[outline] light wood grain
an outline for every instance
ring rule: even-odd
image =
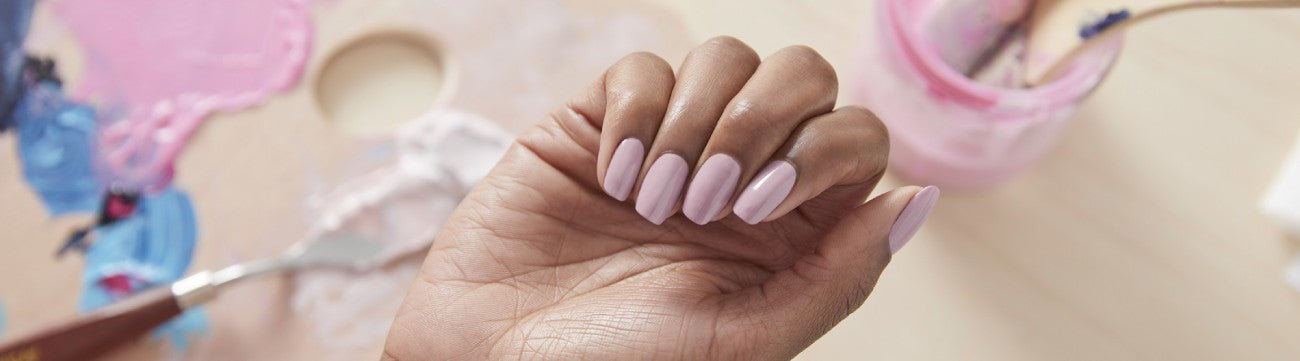
[[[1059,148],[1038,168],[1002,186],[980,192],[946,192],[927,225],[893,262],[864,306],[800,356],[804,359],[949,359],[976,360],[1105,359],[1300,359],[1300,298],[1283,283],[1281,270],[1299,248],[1257,212],[1256,203],[1300,128],[1300,41],[1300,11],[1197,12],[1157,19],[1128,36],[1120,63],[1099,91],[1081,108]],[[365,145],[324,123],[310,96],[311,76],[298,88],[251,110],[215,116],[181,159],[178,183],[191,190],[201,218],[201,240],[194,268],[214,267],[236,260],[270,254],[297,238],[305,225],[301,208],[310,176],[332,181],[351,172],[349,161]],[[646,8],[679,17],[694,42],[722,34],[735,35],[766,55],[786,45],[807,44],[819,50],[840,70],[842,90],[859,81],[858,52],[870,38],[873,4],[868,1],[706,1],[666,0]],[[0,137],[0,213],[6,250],[0,253],[0,293],[9,321],[6,337],[33,329],[47,320],[74,312],[81,261],[74,256],[54,262],[47,258],[69,227],[86,219],[48,221],[17,172],[13,136]],[[381,345],[343,352],[320,345],[309,321],[297,318],[287,304],[292,284],[287,278],[272,278],[232,289],[208,308],[214,322],[210,335],[189,350],[189,359],[374,359]],[[363,7],[360,0],[337,0],[315,7],[319,32],[314,60],[353,35],[384,24],[402,1],[382,1]],[[112,359],[153,358],[168,352],[159,342],[144,341]],[[49,40],[45,46],[77,62],[72,45]],[[557,86],[556,93],[569,94],[589,78]],[[518,131],[537,118],[519,117],[506,127]],[[684,46],[666,56],[674,63],[685,50]],[[906,183],[890,177],[885,187]]]

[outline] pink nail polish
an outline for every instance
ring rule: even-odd
[[[915,194],[893,224],[889,233],[889,242],[891,254],[897,253],[917,232],[939,199],[940,191],[937,187],[929,186]]]
[[[683,158],[675,154],[664,154],[658,158],[648,171],[640,189],[635,209],[645,218],[655,224],[662,224],[671,214],[681,193],[688,171],[688,166]]]
[[[730,199],[734,192],[741,170],[739,163],[731,156],[723,154],[716,154],[707,159],[693,178],[685,196],[682,212],[687,218],[700,225],[706,224],[718,214]]]
[[[629,138],[622,141],[615,150],[613,154],[605,175],[603,187],[607,194],[620,201],[626,200],[634,185],[644,158],[645,149],[643,144],[639,139]]]
[[[733,213],[747,223],[756,224],[771,214],[789,194],[795,183],[797,175],[793,165],[785,160],[770,162],[750,183],[741,194],[733,208]]]

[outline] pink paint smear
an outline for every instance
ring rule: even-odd
[[[306,0],[114,0],[63,0],[55,4],[55,10],[83,46],[87,57],[87,66],[83,80],[74,92],[74,97],[99,104],[110,111],[99,138],[99,165],[110,182],[131,186],[157,188],[168,183],[176,157],[205,118],[213,112],[235,110],[259,104],[272,93],[290,88],[300,77],[310,50],[312,30]]]

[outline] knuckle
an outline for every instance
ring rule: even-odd
[[[743,42],[731,36],[719,36],[710,39],[705,42],[691,51],[691,56],[705,55],[733,62],[739,62],[743,64],[750,64],[756,66],[760,60],[757,54],[753,49]]]
[[[797,60],[810,62],[825,61],[820,54],[820,53],[808,46],[804,45],[793,45],[780,49],[777,54],[786,57]]]
[[[857,168],[865,172],[856,176],[861,177],[872,177],[879,173],[883,173],[887,165],[890,145],[889,135],[885,126],[873,113],[863,107],[853,107],[845,110],[851,115],[846,117],[858,131],[853,134],[859,134],[860,139],[856,141],[863,148],[858,154],[857,160],[861,166]]]
[[[822,56],[819,52],[805,45],[794,45],[782,49],[778,51],[777,55],[783,58],[809,66],[816,66],[829,68],[829,64]]]
[[[890,147],[890,136],[887,128],[881,120],[868,110],[863,118],[866,124],[864,129],[867,133],[865,138],[867,144],[872,145],[872,153],[876,154],[887,159]],[[879,163],[886,163],[883,159]]]
[[[743,42],[732,36],[723,35],[721,36],[716,36],[706,41],[702,46],[708,46],[710,45],[728,47],[743,47],[747,48],[747,45]]]
[[[648,52],[641,51],[631,53],[625,56],[616,63],[612,68],[619,69],[627,68],[642,72],[649,71],[659,75],[666,74],[672,76],[672,69],[668,62],[658,55]]]
[[[853,105],[843,107],[838,110],[844,112],[851,123],[855,127],[863,130],[873,137],[883,137],[887,142],[888,134],[887,127],[876,115],[865,107]]]
[[[832,66],[820,53],[810,47],[803,45],[796,45],[780,49],[775,56],[779,56],[783,60],[788,61],[794,64],[803,76],[821,86],[827,86],[836,87],[838,84],[837,76]]]
[[[844,164],[853,166],[839,168],[844,172],[840,177],[853,180],[868,180],[884,172],[889,154],[889,136],[883,123],[871,112],[865,108],[857,106],[847,106],[835,110],[832,114],[817,118],[808,124],[801,137],[801,141],[809,143],[802,145],[817,150],[812,153],[830,155]]]

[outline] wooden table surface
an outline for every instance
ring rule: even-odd
[[[802,359],[997,360],[1084,359],[1188,359],[1300,359],[1300,297],[1283,282],[1282,270],[1300,247],[1258,211],[1258,200],[1296,138],[1300,112],[1300,10],[1194,11],[1137,26],[1128,36],[1120,62],[1100,89],[1080,108],[1060,145],[1039,167],[1005,184],[983,191],[945,192],[934,214],[906,250],[895,257],[867,304],[801,355]],[[179,163],[177,184],[190,191],[199,212],[201,236],[193,269],[218,267],[234,260],[270,254],[292,242],[307,224],[301,208],[312,176],[335,181],[350,174],[350,161],[368,142],[328,124],[312,96],[322,58],[356,35],[411,20],[402,14],[412,0],[334,0],[315,4],[318,38],[302,85],[253,109],[213,116]],[[860,80],[858,53],[871,37],[874,5],[872,1],[666,1],[626,5],[654,20],[667,33],[653,48],[675,63],[691,44],[721,34],[737,36],[765,55],[790,44],[807,44],[821,51],[840,72],[843,87]],[[74,313],[82,263],[77,256],[52,261],[48,256],[72,226],[86,223],[87,217],[49,220],[19,175],[14,136],[0,136],[0,221],[5,249],[0,255],[0,297],[8,324],[1,337],[12,337]],[[189,359],[372,359],[381,345],[338,351],[313,335],[313,323],[291,310],[292,280],[286,275],[232,288],[208,308],[213,324],[209,334],[183,354]],[[52,30],[34,46],[57,56],[74,84],[81,59],[61,32]],[[486,99],[462,99],[451,104],[486,114],[516,133],[543,114],[494,113]],[[170,351],[163,343],[143,341],[111,359],[166,358]],[[563,70],[586,76],[551,86],[560,100],[600,73],[599,66]],[[571,1],[573,8],[609,10],[626,6]],[[46,9],[41,9],[35,24],[57,28]],[[891,177],[884,188],[907,182]],[[842,102],[853,102],[853,94],[841,94]],[[317,174],[304,175],[309,162]]]

